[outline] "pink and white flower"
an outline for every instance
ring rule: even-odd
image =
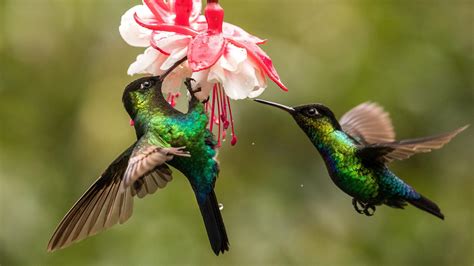
[[[138,56],[136,61],[129,66],[128,74],[145,74],[160,75],[177,62],[187,56],[187,61],[171,73],[163,85],[163,92],[168,93],[170,101],[173,101],[184,78],[190,76],[196,80],[197,86],[201,87],[201,91],[196,96],[202,100],[212,97],[206,107],[210,109],[211,117],[210,130],[214,123],[218,125],[219,142],[225,135],[228,125],[232,125],[232,145],[236,142],[229,99],[240,99],[256,97],[262,93],[267,86],[266,77],[268,77],[284,90],[287,90],[281,81],[270,59],[258,45],[262,44],[266,41],[255,37],[238,27],[223,21],[224,11],[216,1],[209,0],[205,10],[205,16],[200,15],[201,5],[201,0],[144,0],[144,4],[132,8],[123,15],[119,30],[125,41],[132,46],[147,47],[144,53]],[[214,113],[217,105],[217,114]]]

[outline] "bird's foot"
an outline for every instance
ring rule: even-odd
[[[359,214],[363,214],[364,212],[365,207],[366,209],[366,204],[362,202],[357,200],[358,199],[353,198],[352,201],[353,206],[357,213],[358,212]]]
[[[373,216],[376,210],[376,207],[374,205],[366,204],[364,208],[363,213],[367,216]]]
[[[199,87],[193,90],[191,82],[193,81],[196,82],[196,80],[192,78],[186,78],[184,82],[185,86],[186,86],[188,91],[193,95],[196,93],[201,91],[201,87]]]

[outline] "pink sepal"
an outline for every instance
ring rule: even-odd
[[[230,42],[238,47],[245,48],[248,53],[265,72],[267,76],[279,86],[283,91],[289,91],[286,87],[281,81],[278,74],[273,66],[271,58],[256,44],[245,40],[240,41],[229,39]]]
[[[240,41],[247,40],[253,42],[257,44],[262,44],[266,43],[267,39],[261,39],[257,37],[250,34],[241,28],[232,24],[224,22],[223,25],[223,32],[226,37],[229,37],[235,40]]]
[[[195,36],[199,33],[198,32],[187,27],[177,25],[160,23],[157,21],[150,21],[146,22],[139,18],[137,14],[135,12],[134,17],[135,21],[141,26],[148,29],[159,31],[173,32],[178,33],[184,35]]]
[[[145,0],[143,1],[154,15],[157,21],[161,23],[163,23],[166,21],[162,18],[168,16],[169,16],[170,8],[170,6],[161,1],[151,0]]]

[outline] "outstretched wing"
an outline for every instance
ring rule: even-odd
[[[434,149],[438,149],[446,144],[458,134],[466,129],[468,125],[444,134],[429,137],[386,143],[381,143],[371,144],[364,147],[359,151],[359,155],[363,158],[371,160],[375,160],[379,162],[386,163],[396,160],[401,160],[406,159],[417,153],[424,153],[429,152]]]
[[[343,130],[359,142],[363,144],[368,144],[389,142],[393,142],[395,139],[395,133],[388,113],[384,111],[382,107],[375,103],[369,102],[365,102],[355,107],[342,116],[340,120],[340,124]]]
[[[73,206],[61,221],[48,244],[47,251],[54,251],[68,246],[76,242],[105,230],[118,223],[122,224],[131,217],[133,209],[133,196],[143,197],[154,192],[159,188],[165,187],[172,178],[171,171],[165,162],[172,158],[172,152],[177,149],[171,148],[162,148],[147,144],[142,139],[135,144],[131,146],[119,156],[112,163],[97,180]],[[176,155],[182,155],[182,151],[178,148],[180,152]]]

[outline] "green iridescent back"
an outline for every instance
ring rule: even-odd
[[[186,147],[185,149],[190,152],[191,157],[176,157],[168,163],[178,169],[187,176],[191,183],[201,195],[206,195],[213,189],[218,172],[218,163],[214,158],[216,155],[216,143],[211,132],[206,128],[208,123],[208,117],[205,111],[203,103],[197,103],[188,113],[184,114],[166,115],[163,113],[155,113],[150,122],[151,126],[150,131],[154,136],[158,136],[173,147]]]
[[[371,168],[365,167],[361,159],[356,155],[357,151],[357,147],[354,141],[342,131],[336,129],[328,118],[316,119],[318,120],[302,117],[297,122],[304,130],[313,144],[318,150],[325,161],[329,174],[336,185],[346,193],[361,200],[371,200],[377,197],[379,192],[378,175],[378,171]]]

